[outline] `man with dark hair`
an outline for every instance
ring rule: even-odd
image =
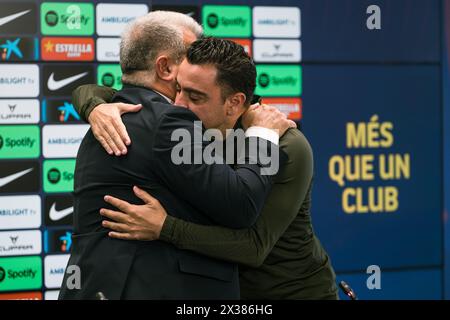
[[[68,265],[77,265],[81,271],[81,289],[70,286],[70,274],[65,274],[60,294],[61,299],[93,299],[100,290],[108,299],[239,299],[239,290],[237,265],[181,249],[162,241],[146,242],[117,240],[108,236],[108,230],[102,227],[102,218],[98,213],[104,205],[104,195],[108,194],[137,204],[140,199],[133,194],[133,186],[137,185],[150,192],[175,216],[185,220],[205,225],[221,225],[233,228],[243,228],[251,226],[257,218],[272,184],[272,177],[262,174],[263,164],[260,158],[252,156],[248,147],[242,150],[240,160],[233,168],[225,164],[200,162],[175,164],[172,151],[178,143],[175,133],[181,132],[193,137],[206,128],[223,128],[234,123],[247,109],[244,105],[247,98],[243,92],[233,92],[223,100],[219,88],[208,92],[198,91],[195,84],[179,79],[178,87],[191,98],[198,95],[196,106],[188,109],[175,107],[169,102],[175,98],[177,85],[176,76],[183,74],[179,59],[185,53],[186,45],[196,34],[183,22],[193,20],[185,15],[168,12],[153,12],[134,21],[121,36],[121,56],[124,88],[114,95],[113,102],[140,104],[144,107],[138,112],[125,115],[123,119],[134,142],[126,157],[112,157],[105,153],[91,131],[86,134],[80,146],[77,158],[74,182],[74,230],[71,254]],[[282,134],[292,125],[280,113],[256,110],[246,113],[245,142],[256,142],[271,151],[278,151],[278,131]],[[168,37],[161,32],[170,35],[170,42],[147,48],[145,55],[133,55],[142,62],[128,58],[131,46],[141,43],[142,38],[150,34]],[[187,156],[196,156],[196,151],[202,154],[208,144],[194,140],[181,141],[193,152]],[[204,66],[211,83],[217,77],[213,67]],[[266,132],[269,139],[264,139],[262,132]],[[206,115],[205,120],[201,126],[202,115]],[[207,107],[206,101],[215,102]]]
[[[276,178],[261,215],[251,227],[238,230],[217,226],[210,226],[193,223],[173,216],[172,212],[167,208],[169,215],[159,201],[135,186],[134,193],[146,204],[138,205],[112,197],[105,198],[117,210],[102,209],[101,214],[110,219],[103,222],[104,227],[111,229],[110,236],[121,240],[160,240],[174,244],[178,247],[219,259],[239,263],[241,297],[245,299],[337,299],[337,289],[335,283],[335,275],[328,256],[314,233],[310,214],[313,170],[313,156],[308,141],[298,129],[289,129],[280,140],[280,147],[288,154],[289,161]],[[177,103],[200,114],[210,105],[215,111],[220,110],[219,106],[232,92],[243,92],[246,97],[245,104],[249,104],[255,87],[255,70],[250,58],[243,54],[243,48],[224,40],[212,39],[208,41],[196,41],[188,50],[186,60],[179,66]],[[93,126],[100,118],[94,108],[90,118],[86,111],[95,107],[100,103],[110,102],[111,89],[90,85],[74,92],[74,101],[82,116],[89,119]],[[210,125],[221,127],[213,120],[218,114],[205,112],[201,117],[207,118]],[[117,104],[103,105],[97,108],[120,108]],[[106,137],[110,134],[104,130],[99,130],[97,135]],[[89,97],[79,95],[80,90],[89,93]],[[113,121],[120,122],[120,116]],[[267,106],[258,106],[261,110]]]

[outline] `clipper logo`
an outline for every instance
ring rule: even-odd
[[[258,76],[257,79],[257,87],[255,93],[262,96],[277,96],[296,97],[301,95],[302,90],[301,71],[301,67],[297,65],[257,65],[256,67]]]
[[[37,38],[5,38],[0,40],[0,61],[24,61],[37,60],[38,56],[37,47]]]
[[[195,6],[181,6],[161,5],[153,5],[152,7],[152,11],[162,10],[165,11],[172,11],[182,13],[187,15],[192,18],[198,22],[200,22],[199,17],[199,8]]]
[[[0,167],[0,193],[34,193],[39,191],[39,187],[40,167],[38,162],[24,161],[12,161],[10,162],[2,162],[2,165]]]
[[[69,253],[72,243],[72,232],[65,230],[46,230],[44,233],[44,247],[46,253]]]
[[[37,158],[40,153],[40,132],[38,126],[0,126],[0,159],[23,158]]]
[[[61,286],[66,267],[69,259],[69,253],[64,255],[50,255],[46,256],[44,260],[45,272],[45,286],[48,288],[60,288]]]
[[[97,59],[98,61],[102,61],[119,62],[120,56],[119,51],[120,53],[120,38],[98,38],[97,41]]]
[[[97,75],[98,73],[98,84],[104,86],[111,87],[115,89],[120,90],[122,87],[122,80],[121,82],[122,74],[120,66],[121,65],[108,65],[104,64],[106,65],[99,65]]]
[[[39,228],[41,225],[41,198],[36,195],[31,196],[4,196],[0,197],[0,230],[17,229],[28,229]]]
[[[10,291],[28,289],[40,289],[42,281],[41,257],[18,257],[16,258],[0,258],[0,291]]]
[[[254,41],[254,60],[258,62],[301,62],[301,44],[299,40],[262,40],[258,39]]]
[[[73,204],[73,200],[72,196],[68,195],[55,195],[53,196],[47,196],[45,199],[45,223],[47,226],[51,226],[72,225],[73,215],[74,209]]]
[[[270,7],[258,6],[253,8],[253,32],[255,37],[293,38],[299,38],[301,33],[300,24],[300,9],[297,7]]]
[[[47,158],[75,158],[82,140],[89,129],[89,125],[46,125],[43,129],[43,155]]]
[[[30,123],[38,123],[40,118],[39,105],[39,100],[32,100],[18,99],[16,100],[0,100],[0,124],[7,124]]]
[[[94,40],[91,38],[43,38],[41,42],[41,55],[43,60],[54,61],[90,61],[94,60]]]
[[[44,192],[73,192],[73,185],[75,164],[75,160],[44,160],[43,166]]]
[[[72,91],[80,85],[82,84],[95,82],[93,68],[92,66],[80,65],[66,65],[62,66],[54,65],[44,65],[43,72],[43,81],[46,85],[44,87],[44,94],[50,96],[71,96]]]
[[[126,25],[138,17],[147,14],[149,10],[147,5],[143,4],[108,4],[102,3],[97,5],[96,10],[96,16],[97,34],[101,36],[119,36],[122,32]]]
[[[1,64],[0,83],[0,97],[8,97],[12,98],[17,97],[37,97],[39,94],[39,69],[37,65],[31,64]]]
[[[280,111],[284,113],[288,118],[292,120],[297,121],[301,120],[302,116],[302,100],[299,98],[264,98],[263,103],[277,107]]]
[[[15,34],[34,34],[37,32],[36,5],[30,2],[26,3],[22,3],[14,1],[8,2],[2,2],[1,6],[0,17],[0,35]]]
[[[225,6],[207,5],[203,7],[203,22],[205,34],[214,36],[225,37],[250,37],[251,33],[251,9],[247,6]]]
[[[41,8],[41,30],[44,35],[92,35],[94,30],[94,12],[93,5],[89,3],[42,3]]]
[[[41,241],[41,232],[37,230],[31,231],[16,231],[0,232],[0,256],[16,256],[23,255],[40,254],[42,250]]]
[[[75,108],[72,103],[67,100],[61,99],[54,100],[43,100],[42,103],[43,122],[54,123],[76,123],[81,122],[81,119]]]

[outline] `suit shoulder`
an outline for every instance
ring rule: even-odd
[[[165,111],[163,114],[163,116],[171,118],[171,117],[176,118],[180,118],[190,120],[199,120],[199,119],[193,112],[188,109],[187,108],[174,105],[170,105]]]

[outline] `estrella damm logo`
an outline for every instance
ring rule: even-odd
[[[90,61],[94,60],[94,39],[90,38],[77,38],[73,37],[69,38],[63,37],[44,37],[41,41],[41,52],[42,60],[51,61]]]
[[[40,131],[38,126],[31,125],[33,126],[0,126],[0,159],[29,158],[37,158],[40,154]]]
[[[74,176],[75,164],[75,160],[45,160],[43,164],[43,180],[44,191],[49,193],[54,192],[73,192]]]
[[[108,65],[104,64],[106,65],[99,65],[97,74],[98,84],[102,86],[112,87],[113,88],[119,90],[122,88],[122,80],[121,82],[122,74],[120,66],[121,65],[114,64]]]
[[[204,31],[206,35],[224,37],[235,37],[242,38],[251,36],[251,9],[247,6],[227,6],[207,5],[203,7],[203,14],[202,12]]]
[[[39,289],[42,285],[42,265],[41,258],[37,256],[32,256],[30,257],[4,258],[0,258],[0,291],[6,291],[28,289]]]
[[[300,66],[296,65],[256,65],[257,73],[257,87],[255,93],[262,96],[287,97],[296,97],[301,95],[302,91],[302,70]]]
[[[41,32],[45,35],[92,35],[94,32],[94,8],[92,3],[50,3],[46,2],[41,4]]]

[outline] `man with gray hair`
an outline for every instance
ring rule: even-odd
[[[77,265],[81,271],[80,286],[74,285],[71,275],[66,273],[61,286],[60,299],[94,299],[99,291],[110,299],[239,299],[237,264],[218,260],[187,251],[178,249],[170,244],[158,241],[151,242],[125,241],[111,238],[102,224],[103,217],[98,213],[105,205],[104,198],[106,194],[134,203],[143,203],[133,192],[133,186],[138,186],[154,195],[173,216],[204,225],[220,225],[232,228],[243,228],[252,226],[261,210],[272,183],[272,177],[261,174],[263,165],[259,162],[249,161],[249,149],[244,149],[241,159],[245,160],[232,167],[225,164],[176,164],[171,161],[172,149],[180,142],[171,140],[174,130],[184,129],[193,136],[197,131],[195,121],[213,119],[215,126],[222,122],[235,122],[245,111],[251,98],[242,92],[230,92],[221,105],[200,106],[196,109],[179,108],[171,104],[176,95],[178,70],[188,44],[197,37],[200,29],[192,19],[181,14],[157,11],[138,19],[129,26],[122,36],[121,49],[121,60],[123,89],[114,95],[113,101],[132,104],[142,104],[140,112],[123,115],[123,121],[133,142],[126,157],[111,157],[103,150],[90,129],[81,143],[77,158],[74,183],[74,230],[71,255],[67,266]],[[262,131],[272,138],[276,130],[282,135],[292,124],[275,111],[259,111],[247,112],[246,120],[248,131],[245,140],[255,140],[272,151],[278,149],[278,133],[274,142],[263,139]],[[195,140],[189,142],[194,150],[198,150],[199,145]],[[217,101],[221,100],[220,91],[215,91]],[[254,69],[253,63],[248,59],[248,68]],[[208,145],[200,144],[201,151]],[[209,66],[212,76],[215,71]]]

